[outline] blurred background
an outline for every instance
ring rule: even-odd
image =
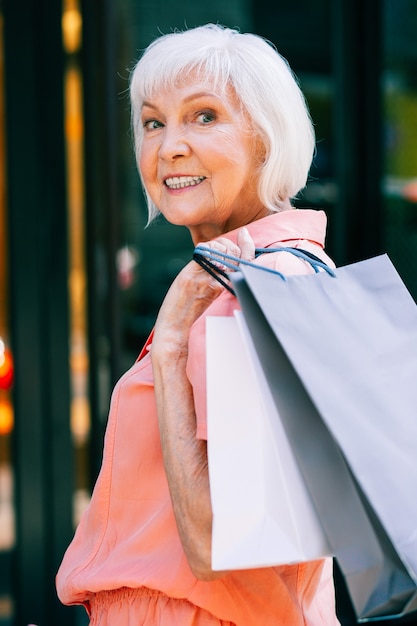
[[[145,230],[146,210],[133,156],[128,93],[129,73],[141,50],[155,37],[174,28],[216,22],[266,36],[289,61],[308,100],[317,133],[317,153],[308,185],[296,205],[325,209],[329,219],[327,250],[340,265],[387,251],[414,298],[417,289],[417,0],[218,0],[200,5],[193,0],[19,0],[2,0],[0,10],[0,625],[79,626],[87,623],[82,609],[62,607],[56,599],[53,577],[88,499],[99,468],[111,389],[120,374],[131,365],[152,327],[158,306],[174,276],[190,258],[193,246],[187,230],[159,221]],[[343,626],[356,623],[341,580],[338,576],[338,610]],[[394,623],[417,623],[411,618]]]

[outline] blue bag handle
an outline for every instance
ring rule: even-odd
[[[227,272],[217,265],[219,263],[228,268],[234,270],[240,265],[245,265],[249,266],[278,275],[286,282],[287,276],[277,270],[254,263],[227,253],[222,252],[200,244],[195,247],[193,255],[193,259],[228,290],[232,295],[236,295],[234,291],[226,281],[229,280]],[[312,253],[303,249],[283,246],[274,248],[255,248],[255,259],[262,254],[276,252],[288,252],[301,259],[309,263],[317,274],[322,269],[335,278],[335,272],[323,261]]]

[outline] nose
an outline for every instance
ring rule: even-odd
[[[159,150],[159,155],[162,159],[169,160],[174,160],[180,157],[190,155],[191,149],[187,139],[186,132],[183,126],[178,124],[169,124],[167,123],[163,130],[161,142]]]

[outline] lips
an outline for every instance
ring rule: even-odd
[[[179,176],[177,177],[170,177],[164,180],[164,184],[170,189],[180,189],[188,187],[195,186],[201,183],[205,178],[204,176]]]

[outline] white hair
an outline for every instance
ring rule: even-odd
[[[258,196],[263,205],[273,211],[281,211],[288,199],[295,197],[306,184],[315,148],[315,134],[306,102],[296,78],[287,62],[270,42],[257,35],[245,33],[219,25],[209,24],[203,26],[162,35],[147,47],[131,73],[130,90],[133,130],[137,163],[139,164],[143,132],[140,119],[143,102],[162,90],[174,86],[192,70],[194,77],[209,77],[219,89],[233,88],[254,129],[265,148],[265,157],[259,172]],[[145,190],[148,202],[149,222],[159,213]]]

